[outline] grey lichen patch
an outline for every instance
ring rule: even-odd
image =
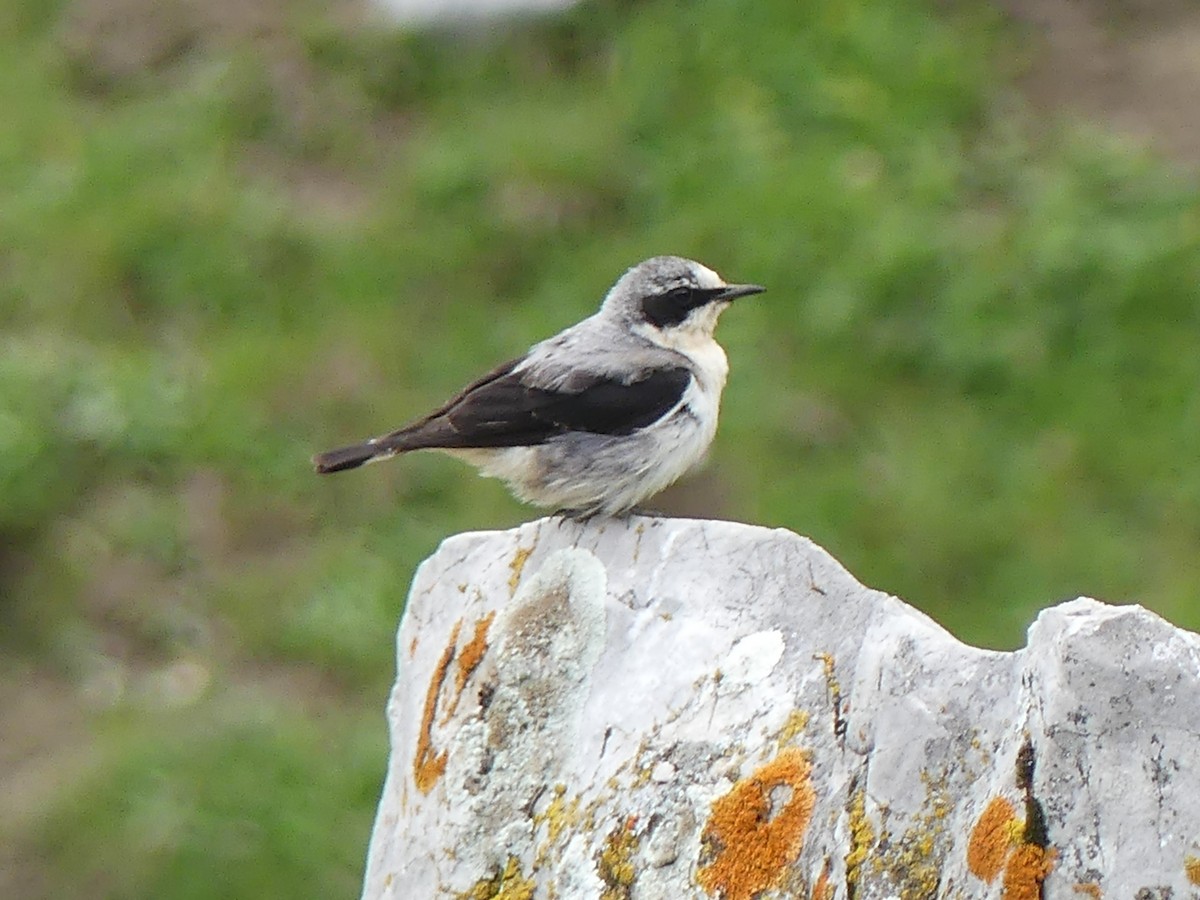
[[[510,604],[498,614],[487,631],[486,673],[474,677],[486,681],[478,711],[460,727],[455,752],[445,776],[447,784],[446,806],[456,824],[453,835],[457,857],[472,856],[481,871],[502,871],[511,857],[536,860],[540,821],[534,811],[548,794],[561,798],[563,756],[575,743],[582,708],[588,694],[590,675],[602,648],[606,629],[605,609],[606,573],[597,559],[586,550],[566,549],[551,555],[537,572],[526,578]]]
[[[531,729],[540,733],[562,727],[576,713],[585,693],[580,691],[600,655],[605,635],[605,571],[599,561],[585,550],[560,550],[526,583],[512,603],[496,621],[497,685],[488,714],[490,747],[498,749],[510,746],[514,740],[524,743],[526,750],[536,753],[545,748],[525,737]]]

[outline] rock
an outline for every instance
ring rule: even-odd
[[[396,21],[409,24],[423,24],[491,19],[518,14],[543,13],[559,11],[574,5],[577,0],[374,0],[376,6]]]
[[[1026,900],[1089,897],[1182,900],[1200,891],[1200,639],[1135,606],[1114,607],[1081,598],[1044,611],[1030,630],[1027,648],[1008,654],[964,646],[919,611],[858,583],[823,549],[789,532],[721,522],[636,518],[587,524],[542,520],[505,532],[464,534],[447,540],[417,573],[398,638],[399,676],[388,707],[393,752],[368,857],[364,898],[675,900],[682,898],[844,900],[951,898]]]

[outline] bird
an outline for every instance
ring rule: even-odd
[[[475,380],[445,404],[398,430],[312,457],[318,474],[334,473],[416,450],[437,450],[476,466],[482,476],[500,478],[519,500],[576,519],[625,516],[700,463],[715,437],[722,393],[728,374],[727,356],[713,336],[720,315],[733,301],[765,291],[757,284],[731,284],[702,263],[676,256],[655,256],[628,269],[609,290],[597,312]]]

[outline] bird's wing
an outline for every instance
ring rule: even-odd
[[[564,384],[551,388],[537,385],[527,369],[520,368],[521,360],[511,360],[469,386],[453,399],[423,419],[374,442],[381,448],[399,451],[427,448],[465,449],[537,445],[569,430],[609,435],[627,435],[658,420],[680,402],[693,375],[686,367],[648,368],[625,380],[611,374],[574,373]]]

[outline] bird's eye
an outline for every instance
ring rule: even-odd
[[[664,293],[647,297],[643,303],[643,311],[648,321],[658,327],[667,327],[681,324],[695,307],[699,298],[696,291],[687,286],[678,286]]]
[[[695,292],[690,288],[686,286],[681,286],[675,288],[668,292],[668,296],[673,304],[677,305],[682,310],[689,310],[696,305],[696,301]]]

